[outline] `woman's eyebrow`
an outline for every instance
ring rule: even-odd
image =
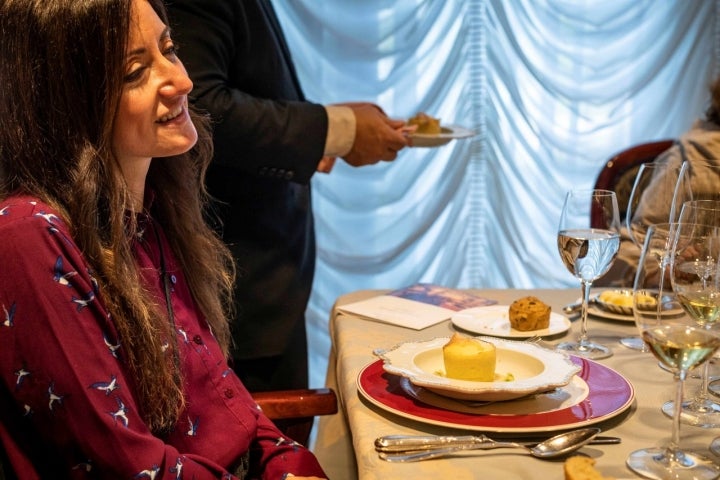
[[[128,52],[128,56],[140,55],[146,51],[146,47],[142,46]],[[171,37],[170,32],[171,30],[169,26],[166,26],[161,33],[160,37],[160,40],[164,40],[169,38]]]

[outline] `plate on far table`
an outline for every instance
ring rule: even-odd
[[[403,377],[384,372],[382,360],[378,360],[366,366],[358,375],[357,386],[361,396],[376,407],[401,417],[429,424],[475,431],[528,433],[556,431],[587,426],[598,423],[621,414],[631,406],[634,398],[634,389],[628,380],[616,371],[592,360],[571,356],[572,361],[582,368],[577,377],[586,383],[587,389],[582,388],[570,395],[566,402],[548,410],[541,408],[535,411],[508,411],[501,414],[466,413],[427,404],[406,392],[402,385]],[[575,388],[579,384],[571,383],[569,388]]]
[[[591,297],[588,307],[588,314],[604,319],[634,322],[633,307],[624,304],[618,305],[608,302],[602,300],[602,293]],[[684,314],[684,310],[678,306],[676,302],[666,298],[663,302],[661,315],[665,316],[672,317]],[[628,290],[617,290],[610,292],[626,297],[632,298],[632,291]],[[650,300],[647,308],[652,310],[657,309],[656,294]]]
[[[626,315],[612,312],[605,310],[601,307],[593,302],[588,304],[588,315],[604,319],[610,320],[614,320],[624,322],[629,322],[634,323],[634,314]]]
[[[475,307],[459,311],[450,318],[454,326],[466,331],[482,335],[512,338],[529,338],[535,336],[550,336],[565,332],[570,328],[571,324],[568,318],[561,314],[551,313],[548,328],[528,331],[520,331],[511,328],[509,318],[509,305],[494,305],[490,306]]]
[[[413,133],[410,135],[413,147],[438,147],[446,144],[455,139],[459,139],[471,137],[475,135],[474,131],[459,126],[451,125],[441,126],[441,132],[438,134],[431,134]]]

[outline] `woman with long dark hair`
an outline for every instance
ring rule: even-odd
[[[225,361],[229,348],[228,308],[234,275],[230,253],[203,220],[207,198],[203,179],[213,149],[205,119],[191,111],[186,98],[193,86],[176,54],[161,0],[1,0],[0,5],[0,369],[0,438],[10,469],[20,478],[279,478],[292,475],[325,476],[311,452],[282,435],[262,413]]]

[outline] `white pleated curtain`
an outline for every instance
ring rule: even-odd
[[[565,192],[575,187],[592,187],[599,170],[612,154],[634,143],[680,136],[707,107],[709,82],[718,74],[720,0],[275,0],[307,98],[324,104],[356,100],[376,102],[392,117],[406,118],[420,111],[477,131],[477,136],[433,149],[404,149],[395,162],[354,169],[340,160],[330,175],[316,174],[313,181],[318,251],[316,278],[308,313],[312,386],[324,385],[329,345],[328,314],[337,296],[359,289],[397,288],[421,281],[457,287],[576,287],[579,283],[562,266],[556,249],[556,228]]]

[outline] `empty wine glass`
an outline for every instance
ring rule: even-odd
[[[631,239],[639,249],[642,249],[648,227],[653,224],[675,222],[679,211],[679,207],[685,202],[693,199],[689,178],[689,171],[685,163],[680,164],[661,162],[653,162],[641,164],[635,179],[628,202],[625,221],[628,232]]]
[[[639,250],[642,249],[648,227],[653,224],[676,221],[677,201],[681,205],[684,200],[692,198],[692,193],[687,179],[688,171],[684,164],[657,161],[642,164],[636,175],[628,202],[626,213],[625,222],[629,237]],[[637,336],[622,337],[619,342],[626,347],[637,350],[643,351],[646,347],[641,337]],[[658,262],[663,261],[658,257]]]
[[[685,223],[648,227],[633,287],[634,315],[636,325],[653,355],[674,373],[677,380],[675,403],[682,404],[684,382],[689,371],[709,358],[720,346],[720,337],[714,332],[699,326],[694,317],[688,313],[687,304],[682,301],[679,293],[670,286],[675,284],[674,277],[684,284],[685,261],[691,249],[703,245],[709,246],[713,241],[694,237],[694,224],[688,228]],[[664,448],[644,448],[631,453],[626,462],[629,468],[640,475],[653,479],[714,479],[720,475],[720,467],[707,458],[697,453],[684,450],[680,447],[680,409],[673,416],[670,442]],[[667,260],[658,264],[658,256]],[[689,275],[697,275],[693,269]],[[676,255],[682,260],[675,262]]]
[[[711,289],[712,285],[706,288],[702,286],[703,279],[717,265],[718,255],[708,251],[703,259],[703,252],[698,252],[699,258],[689,267],[697,270],[700,281],[699,286],[691,286],[681,282],[680,286],[692,298],[691,305],[698,305],[696,299],[702,297],[704,304],[699,306],[701,308],[695,316],[702,327],[711,328],[720,319],[720,311],[710,311],[719,308],[710,305],[720,305],[720,293]],[[709,394],[710,372],[710,360],[703,364],[700,374],[701,382],[693,398],[682,404],[681,420],[685,423],[703,427],[720,427],[720,404],[714,401]],[[693,200],[683,204],[679,216],[681,220],[696,224],[695,230],[710,235],[714,228],[720,227],[720,200]],[[663,405],[664,414],[672,416],[675,408],[675,402],[668,402]]]
[[[557,242],[561,259],[568,270],[580,280],[582,289],[581,332],[578,341],[559,343],[558,349],[583,357],[596,359],[611,356],[612,352],[609,348],[589,340],[587,333],[588,300],[592,282],[606,273],[615,259],[619,246],[619,233],[620,225],[617,200],[614,192],[605,190],[572,190],[566,196],[559,224]]]

